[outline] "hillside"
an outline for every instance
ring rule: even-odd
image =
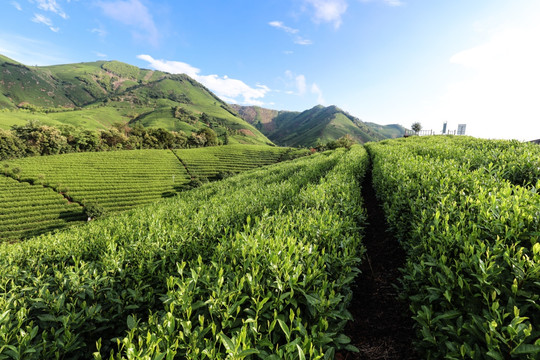
[[[204,127],[213,128],[224,143],[265,144],[271,143],[260,131],[237,116],[229,106],[201,84],[184,74],[175,75],[162,72],[143,69],[117,61],[102,61],[40,67],[23,65],[0,54],[0,128],[8,129],[13,125],[21,125],[30,120],[38,120],[45,124],[58,126],[67,124],[86,129],[105,129],[116,123],[142,124],[147,127],[160,127],[168,130],[183,131],[189,134]]]
[[[335,140],[347,134],[351,136],[361,143],[399,137],[404,133],[404,128],[399,125],[379,125],[371,123],[366,123],[335,106],[324,107],[320,105],[303,112],[279,111],[266,109],[254,106],[247,106],[231,105],[243,119],[253,125],[275,143],[284,146],[313,146]]]

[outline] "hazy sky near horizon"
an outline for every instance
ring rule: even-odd
[[[46,65],[103,60],[118,60],[142,67],[191,75],[226,101],[275,109],[301,111],[317,105],[335,105],[367,122],[382,124],[397,123],[407,127],[418,120],[425,128],[440,132],[445,121],[451,131],[459,124],[467,124],[467,134],[487,138],[510,138],[528,140],[540,138],[540,0],[211,0],[195,1],[173,0],[3,0],[0,6],[0,53],[28,65]]]

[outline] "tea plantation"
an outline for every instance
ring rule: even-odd
[[[351,295],[350,286],[354,279],[362,250],[360,230],[364,220],[360,194],[360,183],[368,163],[367,153],[361,146],[348,151],[338,150],[278,164],[205,185],[172,198],[64,231],[0,247],[0,357],[34,359],[63,358],[127,358],[131,359],[198,358],[330,358],[336,349],[346,348],[349,340],[341,333],[349,315],[346,309]]]
[[[229,175],[264,165],[307,154],[307,150],[261,146],[232,145],[228,146],[180,150],[175,152],[168,150],[140,150],[85,153],[76,153],[53,156],[31,157],[1,163],[0,181],[5,182],[6,186],[0,186],[0,197],[3,201],[0,210],[0,240],[11,240],[27,237],[80,222],[87,219],[84,207],[96,206],[103,211],[111,213],[126,210],[167,197],[173,196],[189,187],[194,177],[199,183],[223,174]]]
[[[180,192],[177,196],[68,229],[18,242],[0,244],[0,359],[329,359],[349,357],[355,348],[344,333],[352,317],[348,309],[353,293],[361,297],[362,289],[355,286],[362,262],[371,263],[362,240],[367,220],[361,189],[371,182],[389,227],[406,255],[398,288],[414,322],[415,350],[419,359],[540,359],[540,146],[512,141],[481,140],[462,136],[431,136],[390,140],[321,153],[256,169]],[[264,162],[262,153],[220,152],[218,147],[203,149],[198,164],[190,149],[165,153],[178,163],[174,175],[183,173],[183,184],[205,177],[223,178],[235,165],[234,172]],[[10,162],[7,168],[20,167],[12,176],[47,181],[24,161]],[[265,160],[272,163],[295,155],[296,150],[268,148]],[[13,187],[34,188],[5,178]],[[246,154],[243,167],[237,157]]]
[[[540,359],[540,196],[540,146],[513,141],[497,141],[445,136],[441,137],[424,137],[372,143],[367,146],[373,162],[373,183],[378,197],[383,205],[388,223],[406,250],[408,259],[402,277],[403,298],[409,300],[413,318],[417,322],[418,350],[426,359]]]

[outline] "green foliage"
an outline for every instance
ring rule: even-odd
[[[24,156],[26,152],[26,145],[22,140],[15,136],[10,132],[0,129],[0,160],[12,159]]]
[[[120,211],[161,199],[163,194],[176,191],[176,187],[188,181],[188,176],[186,170],[174,155],[169,150],[134,150],[127,151],[92,153],[77,153],[37,158],[33,157],[17,160],[9,163],[11,167],[18,166],[21,170],[20,177],[25,180],[31,181],[35,183],[45,182],[60,192],[65,188],[69,189],[70,198],[80,203],[97,202],[107,211]]]
[[[227,145],[229,146],[211,147],[196,149],[185,149],[175,150],[175,153],[186,167],[191,175],[198,178],[204,178],[217,179],[221,178],[220,174],[230,172],[238,173],[255,168],[260,166],[267,165],[286,160],[289,160],[309,154],[307,150],[298,150],[294,149],[252,145],[248,146],[244,145]]]
[[[204,127],[197,132],[197,136],[201,138],[201,142],[202,142],[204,146],[213,146],[218,145],[218,141],[217,134],[212,129],[205,127]]]
[[[32,186],[27,183],[21,183],[11,178],[4,176],[0,176],[0,226],[0,242],[32,237],[42,233],[72,225],[79,224],[86,219],[81,207],[77,204],[71,204],[61,195],[50,189],[39,186]],[[3,167],[6,172],[13,172],[13,176],[17,178],[21,171],[20,167]]]
[[[404,295],[408,297],[419,337],[417,345],[422,357],[428,359],[538,359],[540,352],[540,233],[540,197],[537,190],[540,186],[540,149],[531,144],[522,144],[515,141],[492,141],[461,137],[441,136],[403,139],[367,144],[373,159],[373,179],[377,194],[383,203],[388,222],[408,252],[408,259],[404,268],[403,285]]]
[[[322,146],[318,146],[317,148],[319,151],[323,151],[327,149],[336,149],[341,147],[345,148],[350,149],[352,145],[356,143],[356,142],[351,136],[347,134],[337,140],[328,142],[327,144]]]
[[[416,122],[411,125],[412,132],[413,130],[417,135],[422,129],[422,125],[418,122]]]
[[[39,155],[51,155],[65,152],[68,148],[67,140],[57,128],[44,125],[34,121],[30,121],[22,126],[13,126],[12,129],[13,134],[21,141],[25,144],[27,151]]]
[[[37,121],[29,121],[23,126],[14,125],[11,132],[0,129],[0,160],[10,159],[32,155],[50,155],[75,152],[102,151],[128,149],[165,149],[212,146],[220,145],[220,142],[215,131],[209,128],[202,128],[188,137],[183,131],[170,131],[160,128],[145,128],[139,124],[134,125],[133,129],[124,123],[114,123],[110,129],[98,131],[81,130],[69,125],[62,125],[58,128],[51,126],[44,125]]]
[[[345,309],[351,295],[350,285],[358,271],[356,267],[362,252],[360,231],[364,218],[361,203],[359,182],[367,166],[367,157],[363,148],[354,148],[348,153],[342,150],[329,154],[320,154],[242,174],[223,181],[209,184],[154,205],[63,232],[12,245],[0,245],[0,324],[3,345],[0,349],[0,356],[27,359],[62,358],[84,359],[117,358],[219,358],[232,357],[293,358],[302,354],[312,359],[332,357],[336,349],[345,348],[350,340],[341,334],[345,323],[351,317]]]
[[[86,202],[84,205],[84,209],[85,213],[88,217],[88,218],[92,220],[105,216],[107,213],[106,209],[96,202]]]

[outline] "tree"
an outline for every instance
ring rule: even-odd
[[[96,202],[89,202],[84,205],[84,210],[87,216],[89,221],[105,216],[107,213],[105,209],[100,205]]]
[[[351,146],[357,142],[352,138],[352,136],[348,134],[346,134],[337,140],[338,147],[343,147],[349,149],[350,149]]]
[[[112,128],[108,130],[101,130],[100,135],[101,141],[103,145],[112,150],[117,149],[122,149],[124,144],[126,144],[128,139],[124,134],[120,132],[115,128]]]
[[[422,127],[422,125],[418,122],[416,122],[412,124],[411,129],[416,133],[414,134],[418,134],[421,131]]]
[[[177,148],[186,148],[187,146],[188,138],[185,132],[181,131],[175,132],[173,131],[171,132],[174,138],[174,147]]]
[[[349,150],[352,145],[356,143],[356,142],[352,137],[351,135],[347,134],[336,140],[332,141],[330,141],[324,145],[319,148],[320,152],[328,149],[331,150],[341,147],[348,148]]]
[[[197,135],[204,138],[205,140],[203,146],[214,146],[218,144],[217,133],[216,135],[215,131],[209,128],[205,127],[202,127],[197,133]]]
[[[26,150],[26,144],[17,137],[10,132],[5,130],[0,129],[0,160],[4,160],[9,159],[21,157],[25,156]]]
[[[79,152],[96,151],[100,150],[101,141],[99,133],[94,131],[88,130],[82,130],[73,134],[73,150]]]
[[[149,128],[148,131],[149,135],[155,138],[157,143],[153,148],[170,148],[174,147],[174,139],[175,141],[174,135],[170,132],[162,128]]]
[[[41,155],[49,155],[58,154],[64,152],[69,149],[66,137],[55,127],[44,125],[37,121],[31,121],[22,126],[12,125],[12,133],[27,144],[30,153],[33,153]]]

